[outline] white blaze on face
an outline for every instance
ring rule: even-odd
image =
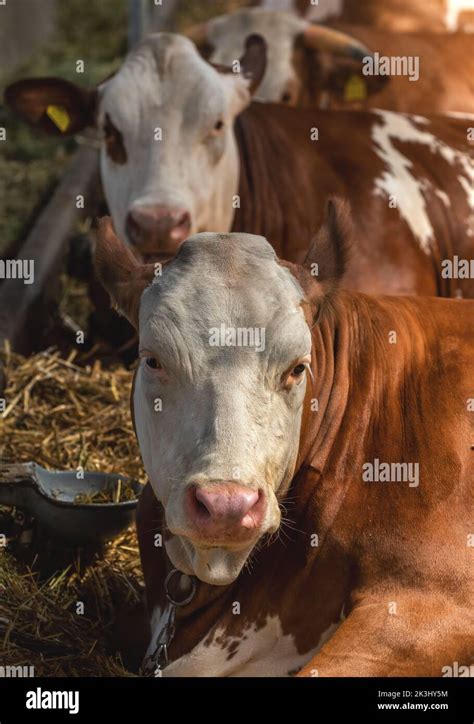
[[[295,16],[279,12],[270,12],[258,9],[243,10],[211,20],[208,24],[208,39],[213,48],[210,60],[215,63],[230,66],[243,55],[246,38],[253,34],[261,35],[267,43],[267,67],[264,77],[255,94],[257,100],[269,102],[280,102],[285,92],[290,90],[294,96],[301,83],[293,63],[293,53],[296,39],[307,26],[307,22]]]
[[[372,132],[375,153],[385,162],[386,170],[374,181],[374,192],[387,198],[394,197],[401,217],[405,220],[424,251],[429,254],[434,235],[423,191],[431,186],[431,181],[425,177],[421,179],[415,175],[412,162],[396,146],[398,141],[426,145],[432,154],[439,157],[452,166],[459,167],[458,183],[465,193],[468,205],[474,211],[474,164],[469,156],[448,145],[426,129],[430,122],[425,117],[379,110],[373,111],[382,122],[375,121]]]
[[[107,117],[121,135],[127,158],[126,163],[116,163],[103,148],[101,159],[102,176],[107,200],[118,235],[126,240],[125,221],[127,213],[135,206],[158,205],[186,209],[191,215],[191,233],[204,229],[224,231],[231,228],[234,212],[232,201],[238,187],[239,170],[237,149],[233,131],[233,120],[251,101],[246,82],[239,74],[220,74],[200,57],[194,45],[183,36],[162,33],[150,36],[133,50],[117,73],[100,88],[99,125],[104,128]]]
[[[134,405],[136,429],[145,468],[156,496],[164,506],[167,528],[175,535],[167,545],[168,554],[177,568],[212,583],[226,584],[237,577],[256,541],[242,549],[196,545],[185,513],[184,498],[190,485],[226,481],[263,490],[267,501],[265,516],[256,538],[279,527],[280,515],[276,492],[291,481],[298,450],[300,425],[306,382],[305,373],[288,390],[283,387],[284,376],[311,353],[311,336],[301,308],[302,291],[288,271],[278,265],[273,250],[263,238],[244,234],[215,235],[201,234],[184,242],[177,257],[143,294],[140,310],[140,346],[143,358],[135,380]],[[209,344],[211,332],[222,325],[228,330],[265,330],[265,346],[260,352],[253,346]],[[155,373],[145,361],[150,356],[158,358],[164,372]]]

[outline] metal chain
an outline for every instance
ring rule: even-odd
[[[186,575],[176,569],[172,569],[165,579],[165,593],[168,605],[164,612],[160,622],[160,630],[157,636],[156,644],[152,654],[146,657],[143,663],[142,669],[145,676],[161,677],[163,670],[169,665],[169,659],[168,650],[175,634],[175,620],[177,608],[179,608],[189,604],[194,597],[196,590],[196,579],[190,576],[185,576],[191,581],[191,591],[184,599],[180,600],[175,599],[171,594],[169,589],[171,580],[175,575],[184,576]]]

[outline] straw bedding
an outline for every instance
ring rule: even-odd
[[[132,675],[124,666],[112,640],[111,628],[117,615],[130,608],[142,598],[142,580],[135,534],[133,528],[98,551],[57,551],[51,541],[46,553],[36,550],[14,556],[7,549],[0,547],[0,666],[13,665],[34,666],[36,676],[111,676]],[[98,361],[92,366],[78,366],[75,351],[65,358],[52,348],[27,358],[12,353],[7,349],[0,351],[0,361],[5,377],[5,408],[0,417],[0,462],[21,462],[34,461],[50,469],[73,470],[80,466],[87,470],[114,472],[145,482],[130,417],[129,402],[132,373],[122,368],[103,369]],[[48,563],[48,575],[44,575],[44,558]]]

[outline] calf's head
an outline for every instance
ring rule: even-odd
[[[324,284],[317,283],[302,268],[280,263],[264,238],[245,234],[198,234],[184,242],[174,260],[164,266],[162,275],[153,278],[154,265],[139,265],[128,248],[117,239],[109,222],[103,220],[96,252],[96,271],[120,311],[139,329],[140,362],[135,377],[132,403],[135,427],[144,465],[154,492],[163,507],[167,532],[166,549],[174,566],[211,584],[226,585],[236,578],[254,547],[265,534],[276,532],[280,524],[279,500],[285,495],[294,474],[299,447],[303,406],[311,375],[312,338],[310,328],[316,309],[323,301]],[[328,236],[320,236],[319,251],[332,247]]]
[[[260,81],[265,69],[265,44],[261,38],[249,37],[237,74],[226,68],[215,68],[203,60],[190,40],[178,35],[159,33],[147,38],[130,53],[119,70],[96,89],[88,90],[58,78],[24,79],[8,87],[5,95],[7,103],[32,125],[59,136],[76,133],[89,125],[96,125],[102,133],[101,170],[106,198],[118,233],[143,257],[171,257],[189,234],[207,229],[230,230],[234,213],[233,197],[237,192],[239,174],[237,149],[233,131],[233,120],[250,102],[252,93]]]
[[[201,24],[191,27],[186,33],[196,44],[204,56],[214,63],[230,64],[240,57],[247,37],[256,33],[266,39],[268,60],[265,74],[254,96],[261,101],[283,103],[291,106],[314,105],[331,102],[339,102],[354,96],[354,88],[367,95],[378,92],[386,84],[386,78],[363,76],[362,63],[364,57],[372,55],[371,51],[355,38],[347,34],[321,25],[313,24],[291,13],[259,8],[247,8],[228,15],[220,16]]]

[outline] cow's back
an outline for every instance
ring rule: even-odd
[[[454,296],[459,288],[464,297],[474,294],[473,279],[444,279],[441,275],[441,262],[452,255],[472,256],[474,238],[471,227],[473,211],[472,186],[474,167],[469,158],[467,131],[470,120],[408,116],[387,111],[332,111],[289,109],[277,105],[253,103],[237,120],[236,129],[241,161],[240,207],[236,212],[233,228],[266,236],[281,257],[291,261],[302,261],[311,237],[321,225],[327,199],[335,195],[350,200],[354,221],[354,246],[346,282],[350,288],[371,293],[417,294]]]
[[[358,103],[365,108],[385,108],[402,112],[419,113],[447,113],[454,111],[474,113],[474,57],[472,36],[462,32],[433,34],[425,32],[399,34],[360,25],[337,24],[337,28],[356,38],[378,55],[379,62],[386,63],[387,58],[392,64],[395,59],[414,59],[402,69],[405,75],[392,74],[389,82],[381,91],[367,97],[363,102]],[[336,107],[337,100],[331,97],[331,107]],[[346,102],[340,101],[339,107],[350,107]],[[418,63],[418,73],[414,64]],[[400,71],[395,67],[395,73]]]

